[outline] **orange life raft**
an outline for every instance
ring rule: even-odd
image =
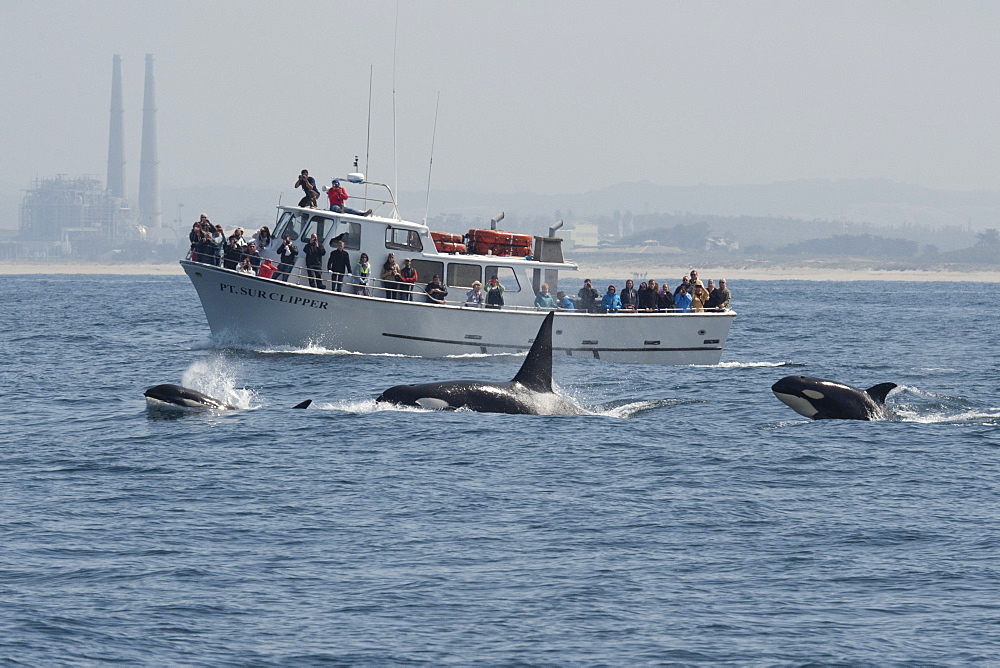
[[[436,248],[439,252],[450,253],[466,253],[466,246],[463,242],[463,237],[458,234],[435,232],[430,233]]]
[[[533,236],[529,234],[519,234],[496,230],[470,229],[467,236],[471,252],[484,255],[489,254],[500,256],[506,256],[523,257],[530,254],[533,241]]]

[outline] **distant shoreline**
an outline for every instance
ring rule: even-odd
[[[954,282],[1000,283],[1000,268],[993,270],[974,268],[968,271],[907,269],[903,270],[839,267],[806,267],[790,265],[781,265],[761,267],[716,267],[694,263],[693,268],[697,268],[702,278],[726,278],[731,281],[750,280],[869,281]],[[42,263],[9,261],[0,265],[0,275],[134,275],[157,276],[182,275],[183,270],[179,263],[132,263],[110,264],[80,262],[48,264]],[[593,279],[602,282],[621,282],[630,278],[637,281],[652,278],[673,285],[693,267],[686,265],[671,265],[652,262],[631,262],[610,263],[593,260],[581,262],[579,272],[568,276]]]

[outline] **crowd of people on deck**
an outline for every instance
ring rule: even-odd
[[[628,279],[620,291],[612,283],[602,295],[587,278],[574,299],[561,290],[551,296],[548,284],[542,284],[533,302],[536,309],[612,314],[626,312],[638,313],[727,311],[730,307],[731,295],[725,279],[720,279],[717,287],[711,278],[702,283],[696,269],[692,269],[672,291],[666,281],[643,280],[637,288],[632,279]],[[206,214],[201,214],[199,221],[195,222],[189,235],[192,260],[266,278],[288,281],[299,254],[299,248],[287,234],[278,242],[274,240],[268,227],[264,226],[248,237],[240,226],[226,237],[222,225],[213,225]],[[372,267],[368,254],[362,252],[354,265],[342,238],[333,238],[326,266],[331,278],[330,291],[341,292],[351,288],[356,295],[373,296]],[[412,302],[419,275],[410,258],[405,258],[401,267],[391,251],[378,274],[380,286],[377,296]],[[498,309],[504,306],[504,288],[497,275],[492,275],[485,286],[477,279],[466,293],[464,305]],[[306,274],[310,288],[326,289],[327,285],[323,275],[323,259],[328,253],[315,233],[303,247]],[[428,302],[445,305],[448,291],[438,274],[422,289]],[[331,209],[359,215],[370,215],[372,211],[360,212],[344,207],[347,195],[330,195]],[[269,248],[276,243],[277,266],[260,253]],[[307,171],[303,170],[299,183],[315,187]]]
[[[717,287],[711,278],[706,283],[702,283],[695,268],[683,277],[677,287],[672,292],[666,281],[661,284],[654,280],[642,281],[637,289],[632,279],[627,279],[620,293],[612,283],[603,296],[594,288],[591,279],[586,279],[577,296],[576,309],[590,313],[610,313],[633,312],[637,313],[726,311],[730,308],[731,296],[725,279],[720,279]]]
[[[273,241],[269,228],[265,225],[247,239],[242,227],[237,227],[229,236],[225,235],[222,225],[213,225],[207,215],[203,213],[198,221],[194,223],[189,234],[191,258],[195,261],[240,271],[240,272],[270,277],[275,269],[273,263],[262,258],[261,251],[268,249]]]
[[[696,269],[691,269],[672,292],[666,281],[661,284],[654,280],[642,281],[637,289],[632,279],[627,279],[620,293],[612,283],[602,295],[588,278],[574,299],[561,290],[552,296],[548,284],[542,284],[533,302],[536,309],[596,313],[637,313],[727,311],[732,298],[725,279],[720,279],[717,287],[711,278],[703,284]],[[285,235],[275,249],[278,259],[277,266],[260,254],[275,242],[268,227],[264,226],[248,238],[239,226],[227,237],[221,225],[213,225],[206,214],[201,214],[200,220],[193,224],[190,236],[192,260],[267,278],[288,281],[299,255],[299,249],[290,236]],[[343,239],[330,239],[331,249],[326,264],[331,279],[329,290],[343,292],[349,288],[357,295],[372,296],[372,266],[367,253],[362,252],[353,265]],[[390,251],[378,275],[381,287],[379,297],[412,302],[419,275],[410,258],[405,258],[401,267]],[[485,288],[478,279],[466,293],[465,305],[497,309],[504,307],[504,287],[496,275],[490,277]],[[306,277],[311,288],[328,289],[323,274],[323,259],[328,253],[315,233],[304,247]],[[436,273],[423,289],[428,302],[445,304],[448,290]]]

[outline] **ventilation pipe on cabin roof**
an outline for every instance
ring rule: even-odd
[[[504,219],[504,212],[501,213],[491,219],[491,230],[497,230],[497,225],[500,221]]]
[[[564,220],[559,220],[556,224],[550,227],[548,235],[550,237],[554,237],[557,230],[561,228],[564,224]]]

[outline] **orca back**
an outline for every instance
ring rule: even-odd
[[[519,371],[511,382],[520,384],[526,388],[538,392],[552,392],[552,329],[555,312],[551,311],[545,316],[532,345]]]
[[[890,382],[882,383],[869,388],[865,391],[876,403],[884,406],[888,394],[897,387],[897,384]]]

